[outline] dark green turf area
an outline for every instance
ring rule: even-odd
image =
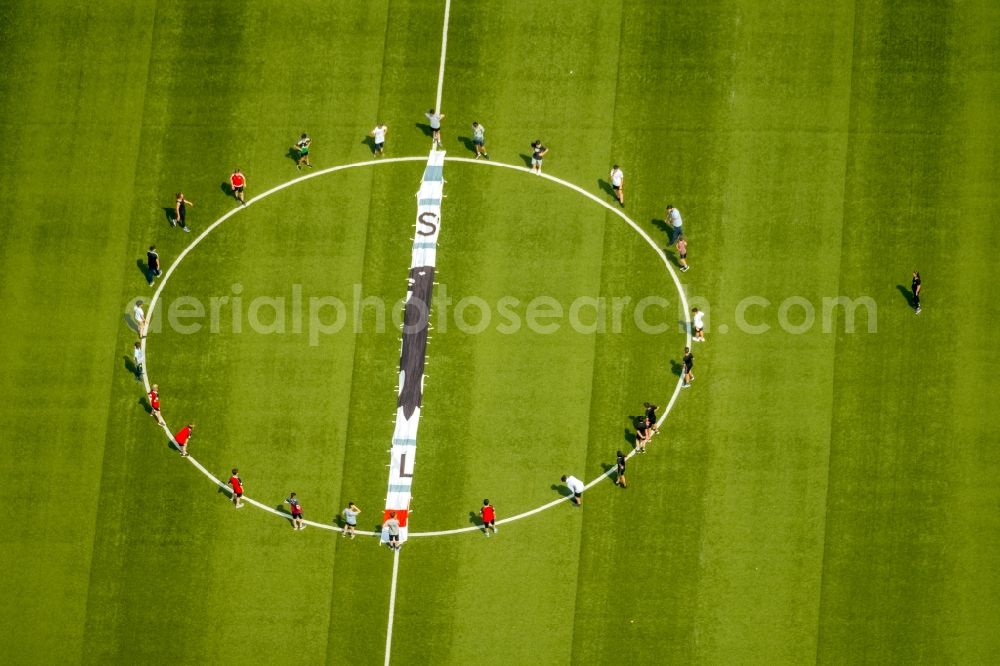
[[[615,161],[626,170],[627,213],[663,248],[665,203],[683,212],[692,269],[681,276],[689,301],[708,312],[708,343],[696,346],[695,377],[646,454],[630,462],[627,491],[605,482],[587,492],[579,511],[565,504],[507,525],[490,540],[477,533],[411,539],[400,557],[392,657],[399,664],[676,663],[995,663],[1000,660],[1000,541],[996,305],[990,285],[999,238],[1000,6],[985,0],[958,2],[455,1],[451,15],[443,105],[448,155],[472,157],[470,122],[482,122],[493,160],[522,166],[536,137],[550,147],[544,170],[611,201],[605,180]],[[434,104],[444,2],[408,1],[266,3],[11,1],[0,7],[0,188],[8,205],[0,233],[0,491],[7,507],[0,525],[0,652],[5,663],[197,663],[235,658],[252,663],[383,663],[393,558],[368,537],[350,541],[320,529],[293,532],[282,518],[250,507],[237,512],[209,480],[178,458],[145,410],[141,386],[130,373],[129,303],[153,296],[137,263],[154,242],[167,268],[204,228],[234,207],[223,184],[236,166],[248,175],[250,198],[299,175],[288,147],[307,130],[318,169],[370,159],[367,132],[379,121],[389,124],[388,157],[427,154],[423,112]],[[646,400],[668,400],[684,342],[674,285],[654,250],[616,215],[553,182],[510,170],[448,162],[411,530],[443,530],[471,525],[484,496],[506,517],[558,498],[561,473],[593,480],[630,444],[629,420]],[[218,477],[239,465],[249,495],[274,507],[296,490],[310,520],[331,523],[349,499],[363,506],[362,528],[374,529],[384,500],[401,347],[394,316],[405,293],[420,162],[328,173],[274,194],[229,218],[190,253],[162,291],[147,361],[171,428],[196,423],[191,453]],[[526,304],[540,297],[564,310],[556,331],[529,328]],[[165,213],[180,190],[192,201],[189,235],[170,227]],[[924,312],[915,317],[906,294],[914,268],[924,275]],[[635,325],[635,305],[651,295],[669,302],[647,310],[655,334]],[[588,330],[601,299],[608,331]],[[197,306],[205,315],[169,322]],[[575,302],[583,327],[568,321]]]

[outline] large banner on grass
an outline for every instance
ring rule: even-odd
[[[394,511],[400,524],[400,542],[407,540],[413,476],[416,454],[417,435],[422,399],[430,307],[434,282],[437,241],[440,231],[443,178],[444,151],[432,151],[429,155],[417,197],[416,231],[413,244],[405,305],[404,322],[401,346],[399,384],[396,419],[392,442],[389,481],[383,521]],[[382,541],[388,541],[387,530],[383,530]]]

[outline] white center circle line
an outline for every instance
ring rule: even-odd
[[[369,160],[330,167],[306,174],[271,188],[227,212],[212,223],[186,246],[164,273],[149,303],[147,318],[147,326],[160,299],[161,294],[174,272],[188,254],[215,229],[242,210],[280,191],[313,178],[349,169],[394,163],[426,161],[426,156],[405,156]],[[646,241],[660,258],[671,277],[680,299],[686,323],[686,345],[690,346],[691,338],[688,302],[682,285],[666,254],[656,243],[650,235],[620,210],[598,196],[570,182],[542,172],[540,177],[573,190],[617,215]],[[446,157],[445,162],[456,162],[505,168],[527,174],[533,174],[529,167],[464,157]],[[571,495],[565,495],[533,509],[496,521],[498,525],[509,523],[540,513],[570,499]],[[409,533],[410,537],[442,536],[482,530],[479,526],[473,525],[455,529]],[[184,458],[221,489],[230,492],[230,487],[190,455]],[[657,422],[657,426],[662,425],[677,401],[684,380],[680,377],[670,398]],[[287,520],[290,515],[244,495],[243,501]],[[303,524],[341,533],[342,527],[304,519]],[[613,467],[585,484],[586,491],[614,473]],[[143,376],[143,383],[147,396],[151,390],[148,355]],[[161,426],[172,446],[179,448],[164,417]],[[381,532],[357,530],[358,535],[381,536]],[[141,346],[145,355],[147,338],[141,337]],[[631,458],[637,453],[634,449],[626,457]]]

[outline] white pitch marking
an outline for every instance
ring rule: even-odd
[[[400,550],[395,550],[393,556],[393,564],[389,605],[387,631],[386,635],[385,656],[384,662],[385,666],[389,666],[391,654],[391,647],[394,619],[394,610],[396,595],[398,575],[399,558]]]
[[[435,110],[438,114],[441,112],[444,78],[447,43],[450,9],[451,0],[446,0],[445,5],[444,17],[442,35],[442,41],[438,80],[437,85]]]
[[[306,180],[342,170],[390,163],[426,161],[426,156],[411,156],[375,159],[331,167],[303,175],[274,187],[249,200],[245,206],[237,206],[212,223],[183,250],[165,272],[149,304],[147,319],[151,318],[160,296],[170,277],[184,258],[212,231],[241,210],[280,191]],[[687,324],[686,345],[691,346],[690,322],[688,302],[680,280],[664,253],[647,233],[617,208],[595,195],[574,184],[542,172],[541,177],[574,190],[616,214],[645,239],[661,259],[672,278],[683,306]],[[462,157],[446,157],[445,161],[452,161],[505,168],[530,174],[530,169],[522,166]],[[570,496],[564,496],[528,511],[497,521],[497,524],[506,524],[541,512],[568,500]],[[410,532],[409,537],[441,536],[481,530],[477,525],[454,529],[425,532]],[[657,424],[661,425],[666,419],[675,404],[683,384],[680,378]],[[186,458],[190,462],[215,484],[225,489],[229,487],[205,468],[191,455]],[[287,520],[288,515],[268,505],[244,496],[244,501]],[[339,532],[341,528],[337,526],[305,520],[305,524],[327,530]],[[151,387],[149,380],[149,359],[147,355],[143,380],[147,395]],[[585,485],[589,489],[612,474],[613,468]],[[171,443],[175,445],[172,434],[164,419],[163,429]],[[380,532],[358,530],[358,534],[366,536],[381,536]],[[145,353],[148,336],[141,339],[142,348]],[[635,455],[634,449],[627,457]]]

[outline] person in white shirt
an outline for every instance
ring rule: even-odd
[[[146,320],[143,308],[143,301],[139,299],[134,306],[133,311],[133,319],[137,327],[140,337],[145,337],[146,333]]]
[[[133,356],[135,368],[136,381],[142,381],[144,370],[144,352],[139,341],[134,343]]]
[[[582,501],[582,493],[585,488],[585,484],[574,476],[570,475],[563,475],[561,479],[573,494],[572,500],[575,505],[580,506]]]
[[[671,244],[675,243],[683,234],[682,221],[681,215],[677,209],[671,205],[667,205],[665,214],[666,220],[671,228],[671,236],[670,240]]]
[[[374,140],[374,155],[384,155],[384,148],[385,138],[388,130],[387,126],[379,122],[374,129],[370,133]]]
[[[616,163],[612,169],[609,176],[615,196],[622,208],[624,208],[623,186],[624,178],[624,173]]]
[[[441,144],[441,122],[445,116],[445,115],[434,109],[430,109],[425,115],[429,122],[432,133],[433,146],[436,148],[440,148]]]
[[[695,307],[691,311],[692,313],[694,333],[693,342],[705,342],[704,331],[704,313]]]

